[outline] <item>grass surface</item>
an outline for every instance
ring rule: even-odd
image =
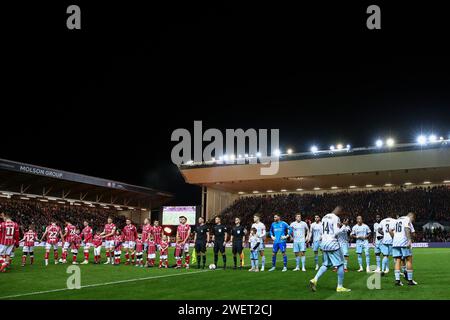
[[[262,273],[249,273],[246,266],[243,270],[221,269],[221,258],[219,257],[219,269],[214,271],[197,269],[193,267],[189,270],[142,268],[131,266],[93,265],[80,265],[82,289],[67,290],[66,282],[70,274],[66,273],[68,265],[54,265],[52,258],[48,267],[43,266],[43,248],[37,248],[35,253],[36,261],[34,265],[22,267],[19,249],[13,264],[7,272],[0,274],[0,299],[90,299],[94,300],[105,299],[268,299],[302,299],[416,299],[420,300],[435,299],[450,299],[450,249],[436,249],[414,248],[414,278],[420,284],[415,287],[394,287],[393,282],[393,264],[391,260],[391,272],[386,276],[381,278],[381,290],[368,290],[367,279],[374,274],[356,273],[357,263],[354,250],[350,251],[349,272],[345,274],[344,286],[353,289],[350,293],[335,293],[337,275],[330,270],[320,279],[317,292],[311,292],[308,286],[308,280],[315,276],[313,254],[308,248],[306,263],[308,272],[295,272],[291,271],[295,266],[294,254],[288,248],[288,272],[281,273],[282,259],[278,256],[277,271],[268,273],[271,261],[270,248],[266,249],[266,271]],[[227,249],[228,266],[232,265],[231,249]],[[212,262],[212,249],[208,251],[207,265]],[[173,251],[169,251],[170,263],[174,264]],[[249,264],[249,254],[246,250],[245,263]],[[375,265],[375,258],[372,251],[371,263]]]

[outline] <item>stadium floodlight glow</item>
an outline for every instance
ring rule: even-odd
[[[394,139],[392,138],[388,138],[386,141],[386,145],[389,147],[393,147],[395,143]]]
[[[356,188],[358,186],[352,185],[350,185],[349,188],[352,189]]]
[[[342,150],[343,149],[343,145],[341,144],[337,144],[336,148],[339,150]]]
[[[335,190],[339,188],[337,186],[333,186],[332,185],[331,189]]]
[[[220,156],[219,159],[219,161],[223,161],[223,156]]]
[[[375,143],[376,147],[381,148],[383,145],[383,141],[381,139],[377,139]]]
[[[223,157],[224,162],[225,161],[228,161],[228,157],[229,158],[227,154],[226,153]]]
[[[444,180],[443,183],[448,184],[446,183],[450,183],[450,180]]]
[[[290,148],[288,149],[287,150],[287,154],[291,155],[293,152],[294,151]]]
[[[301,188],[297,188],[296,191],[303,191],[303,189]]]
[[[211,160],[213,162],[217,161],[216,160],[215,157],[212,157]]]
[[[412,182],[406,182],[403,184],[407,186],[412,185]]]
[[[431,184],[431,182],[429,181],[424,181],[423,184]]]
[[[320,187],[314,187],[313,190],[317,191],[321,189]]]
[[[351,149],[351,145],[349,144],[347,144],[346,147],[347,150],[350,150]]]
[[[373,185],[371,184],[367,184],[366,187],[369,188],[373,187]]]
[[[247,158],[250,156],[247,154],[245,154],[244,157]]]
[[[387,183],[383,186],[388,187],[390,187],[394,184],[390,183]]]
[[[279,157],[281,154],[281,150],[277,149],[273,151],[273,155],[277,157]]]
[[[141,211],[147,211],[147,209],[145,208],[141,208]]]
[[[239,153],[238,158],[241,159],[242,157],[241,153],[240,155]]]
[[[425,145],[427,141],[426,137],[423,135],[419,135],[416,140],[419,145]]]
[[[314,145],[310,148],[310,150],[312,153],[316,153],[318,151],[318,147]]]
[[[328,148],[332,151],[335,150],[335,146],[333,145],[332,145]]]
[[[272,190],[267,190],[267,193],[272,193],[274,191]]]
[[[286,189],[282,189],[279,191],[283,192],[287,192],[287,190]]]
[[[245,193],[246,192],[240,191],[237,193],[241,195]]]
[[[253,191],[253,194],[258,194],[259,192],[260,191],[255,191],[257,190]]]
[[[258,158],[262,156],[261,152],[257,152],[256,155]]]
[[[61,204],[67,204],[63,201],[59,201],[56,203]]]
[[[442,141],[444,140],[444,137],[442,136],[440,136],[439,140]]]
[[[437,141],[438,140],[436,135],[432,134],[430,136],[429,134],[428,141],[432,143],[433,143]]]
[[[230,160],[233,161],[235,160],[235,155],[233,154],[231,155],[230,156]]]
[[[30,200],[30,198],[26,197],[20,197],[21,200]]]

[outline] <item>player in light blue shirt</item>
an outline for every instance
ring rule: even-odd
[[[320,219],[319,215],[315,215],[315,222],[311,223],[310,228],[310,236],[307,242],[311,241],[312,248],[314,253],[314,258],[316,267],[315,268],[316,272],[319,268],[319,261],[318,252],[320,248],[321,239],[323,231],[322,224],[320,221]]]
[[[358,262],[360,267],[358,272],[363,272],[362,259],[362,252],[364,251],[365,256],[366,260],[366,270],[368,273],[371,272],[370,267],[370,259],[369,244],[368,239],[371,233],[370,228],[365,224],[363,222],[362,216],[357,216],[357,223],[352,229],[351,236],[356,239],[356,251],[358,258]]]
[[[341,226],[339,234],[337,236],[338,241],[340,245],[341,251],[344,257],[344,272],[348,272],[348,267],[347,269],[349,257],[349,235],[351,231],[351,229],[348,224],[349,224],[349,219],[345,217],[342,221],[342,226]]]
[[[286,244],[286,240],[289,236],[290,232],[290,227],[286,222],[282,221],[279,214],[274,214],[274,221],[270,228],[270,235],[273,241],[272,268],[268,271],[274,271],[276,267],[276,256],[279,249],[282,253],[283,257],[283,264],[284,266],[282,270],[283,272],[287,271],[287,267]]]
[[[309,238],[309,229],[307,224],[303,221],[300,212],[295,217],[295,221],[290,224],[291,234],[290,234],[293,239],[293,250],[296,257],[296,268],[292,271],[300,271],[300,259],[302,264],[302,271],[306,272],[305,265],[306,238]]]
[[[374,251],[376,259],[376,263],[377,267],[375,271],[376,272],[381,272],[381,241],[383,237],[383,236],[379,231],[381,224],[381,216],[377,214],[375,220],[376,221],[373,226],[374,238],[373,236],[374,243],[373,241],[374,247]]]

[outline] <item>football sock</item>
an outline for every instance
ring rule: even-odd
[[[206,262],[206,255],[203,255],[203,266],[205,266]]]
[[[337,274],[338,282],[337,280],[337,285],[338,287],[342,287],[343,286],[344,276],[344,269],[343,265],[342,265],[338,267]]]
[[[261,259],[261,263],[262,267],[265,266],[265,256],[262,256]]]
[[[383,257],[382,262],[382,271],[385,271],[386,270],[389,263],[387,262],[389,262],[388,257],[384,256],[386,257]]]
[[[326,267],[322,265],[319,269],[315,277],[316,281],[319,280],[320,277],[327,271],[327,267]]]
[[[314,260],[316,265],[318,265],[319,259],[318,255],[315,255]]]
[[[300,257],[298,256],[296,256],[296,267],[298,268],[300,264]]]
[[[54,257],[55,261],[58,260],[58,251],[56,250],[54,250]]]
[[[214,254],[214,263],[217,267],[218,258],[218,254]]]
[[[302,268],[306,267],[305,266],[306,257],[304,256],[301,257]]]
[[[344,256],[344,269],[347,269],[347,266],[348,262],[346,258]]]
[[[236,268],[237,264],[237,256],[234,255],[233,258],[234,265]]]
[[[362,256],[363,255],[359,254],[357,256],[359,266],[362,267]]]
[[[198,268],[200,268],[201,262],[201,256],[199,255],[197,255],[197,262]]]
[[[413,270],[407,270],[407,279],[410,281],[414,280],[413,279]]]
[[[24,265],[26,262],[26,257],[27,257],[25,253],[22,257],[22,264]]]
[[[272,258],[272,267],[275,267],[276,265],[276,255],[273,255]]]
[[[287,257],[285,254],[283,257],[283,263],[284,267],[287,267]]]
[[[381,257],[378,255],[376,255],[376,262],[377,268],[380,268]]]
[[[395,280],[400,281],[400,271],[399,270],[395,270],[394,272],[395,278]]]
[[[227,258],[226,260],[226,255],[225,254],[222,256],[224,267],[226,266]]]
[[[370,255],[368,254],[365,255],[366,261],[366,267],[370,267]]]
[[[34,253],[32,252],[30,252],[30,264],[33,264],[34,262]]]

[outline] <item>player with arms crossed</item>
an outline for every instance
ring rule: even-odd
[[[366,261],[366,272],[371,273],[370,266],[370,257],[368,237],[370,236],[371,232],[370,228],[365,224],[363,222],[362,216],[358,215],[357,218],[357,224],[353,227],[351,232],[351,236],[356,239],[356,249],[357,257],[359,265],[358,273],[363,271],[362,251],[364,250]]]
[[[89,262],[89,251],[91,246],[93,246],[92,242],[93,238],[93,231],[91,227],[89,225],[88,221],[84,221],[83,223],[84,227],[82,231],[82,235],[84,243],[84,261],[80,264],[88,264]]]
[[[189,249],[189,238],[191,234],[191,228],[189,224],[187,222],[187,218],[184,216],[180,216],[179,219],[180,224],[177,228],[177,238],[179,238],[181,242],[180,241],[181,249],[182,249],[181,256],[184,254],[185,259],[184,268],[189,269],[190,258]]]
[[[399,218],[395,221],[395,225],[390,226],[390,234],[393,240],[392,249],[392,254],[395,261],[395,283],[398,287],[403,285],[400,279],[401,271],[401,267],[402,257],[404,257],[406,261],[407,277],[408,285],[418,285],[413,279],[413,274],[412,253],[411,249],[412,241],[411,233],[412,227],[415,217],[415,213],[408,213],[408,215]]]
[[[68,261],[66,260],[68,253],[68,251],[71,246],[73,236],[76,234],[76,227],[69,222],[70,221],[65,221],[65,227],[63,236],[64,242],[63,240],[62,257],[59,261],[59,262],[64,264]]]
[[[108,263],[114,264],[114,257],[113,259],[115,246],[114,243],[114,237],[116,233],[116,227],[111,217],[108,217],[107,222],[107,224],[105,224],[103,232],[101,234],[102,237],[105,241],[105,248],[107,261],[103,264],[110,264]]]
[[[266,228],[264,224],[260,221],[261,217],[259,214],[255,214],[253,217],[254,222],[251,227],[256,229],[256,235],[260,238],[258,251],[261,257],[261,267],[260,271],[263,272],[265,269],[265,263],[264,246],[264,242],[266,238]]]
[[[302,216],[299,212],[295,217],[295,221],[291,223],[290,227],[291,229],[291,236],[293,239],[293,251],[296,257],[296,268],[292,271],[300,271],[300,259],[302,266],[302,271],[304,272],[306,271],[305,264],[306,240],[310,237],[308,225],[302,220]]]
[[[231,233],[231,238],[230,240],[232,244],[232,250],[234,265],[233,269],[237,269],[237,255],[239,255],[240,261],[239,265],[239,269],[243,268],[242,267],[243,258],[242,254],[245,240],[245,236],[247,232],[244,226],[241,225],[241,221],[239,217],[235,217],[235,226],[232,228]]]
[[[314,278],[310,280],[310,286],[312,291],[316,291],[319,278],[327,271],[328,267],[334,266],[333,267],[337,268],[337,292],[348,292],[352,290],[343,287],[344,275],[344,259],[337,237],[341,231],[341,228],[339,216],[343,209],[339,206],[334,209],[334,211],[324,216],[322,220],[323,232],[321,242],[321,247],[323,254],[323,263]]]
[[[272,266],[269,272],[275,271],[276,267],[276,258],[278,251],[281,251],[283,258],[283,267],[282,272],[286,272],[287,270],[286,242],[287,237],[288,238],[291,231],[289,226],[286,222],[282,221],[279,214],[274,214],[274,221],[270,228],[270,235],[273,241]]]
[[[38,236],[33,225],[30,225],[29,230],[25,233],[23,239],[19,242],[24,242],[24,245],[22,251],[22,267],[24,267],[26,263],[27,257],[28,254],[30,257],[30,264],[33,264],[34,260],[34,246],[36,241],[38,241]]]
[[[52,219],[50,225],[46,227],[46,229],[40,240],[42,242],[45,237],[46,239],[45,254],[44,258],[45,266],[48,266],[49,256],[50,249],[53,248],[54,254],[54,263],[58,265],[58,246],[59,238],[61,238],[61,241],[64,242],[63,235],[60,227],[56,225],[56,220]]]
[[[310,239],[309,237],[308,242],[310,241],[312,236],[312,247],[314,254],[315,268],[316,272],[319,268],[319,259],[318,252],[320,248],[321,238],[323,230],[322,223],[321,223],[319,215],[315,215],[314,220],[315,218],[315,222],[312,223],[310,227]]]
[[[198,220],[198,224],[194,229],[194,239],[195,249],[197,256],[197,268],[200,269],[201,262],[202,260],[202,267],[204,270],[206,263],[206,244],[209,243],[210,236],[209,232],[208,227],[204,222],[204,218],[199,216]]]
[[[381,219],[381,216],[377,214],[375,219],[376,223],[375,221],[373,228],[374,234],[373,244],[374,246],[374,251],[376,259],[376,264],[377,266],[375,272],[381,272],[381,256],[380,258],[381,250],[381,241],[383,237],[383,235],[379,232]]]
[[[389,258],[392,254],[392,238],[390,232],[391,226],[395,225],[395,219],[388,217],[381,221],[379,226],[378,231],[383,237],[381,240],[380,249],[382,255],[383,255],[381,271],[383,276],[389,272]]]
[[[215,224],[213,228],[213,235],[212,239],[214,247],[213,249],[214,253],[214,264],[217,268],[218,257],[218,253],[220,252],[222,256],[223,264],[223,268],[226,269],[226,256],[225,252],[226,246],[226,242],[228,235],[228,231],[226,227],[226,226],[221,223],[221,219],[219,216],[215,217]]]
[[[6,213],[2,213],[1,216],[3,218],[3,222],[0,223],[0,272],[5,272],[7,267],[11,264],[11,255],[15,247],[18,247],[20,238],[19,235],[19,227],[17,223],[11,220],[11,217]]]
[[[137,231],[136,227],[132,224],[130,218],[126,219],[126,224],[122,231],[122,235],[124,240],[123,246],[125,250],[125,256],[126,260],[125,265],[133,264],[135,259],[135,248],[137,236]],[[131,257],[131,261],[130,263],[130,259]]]

